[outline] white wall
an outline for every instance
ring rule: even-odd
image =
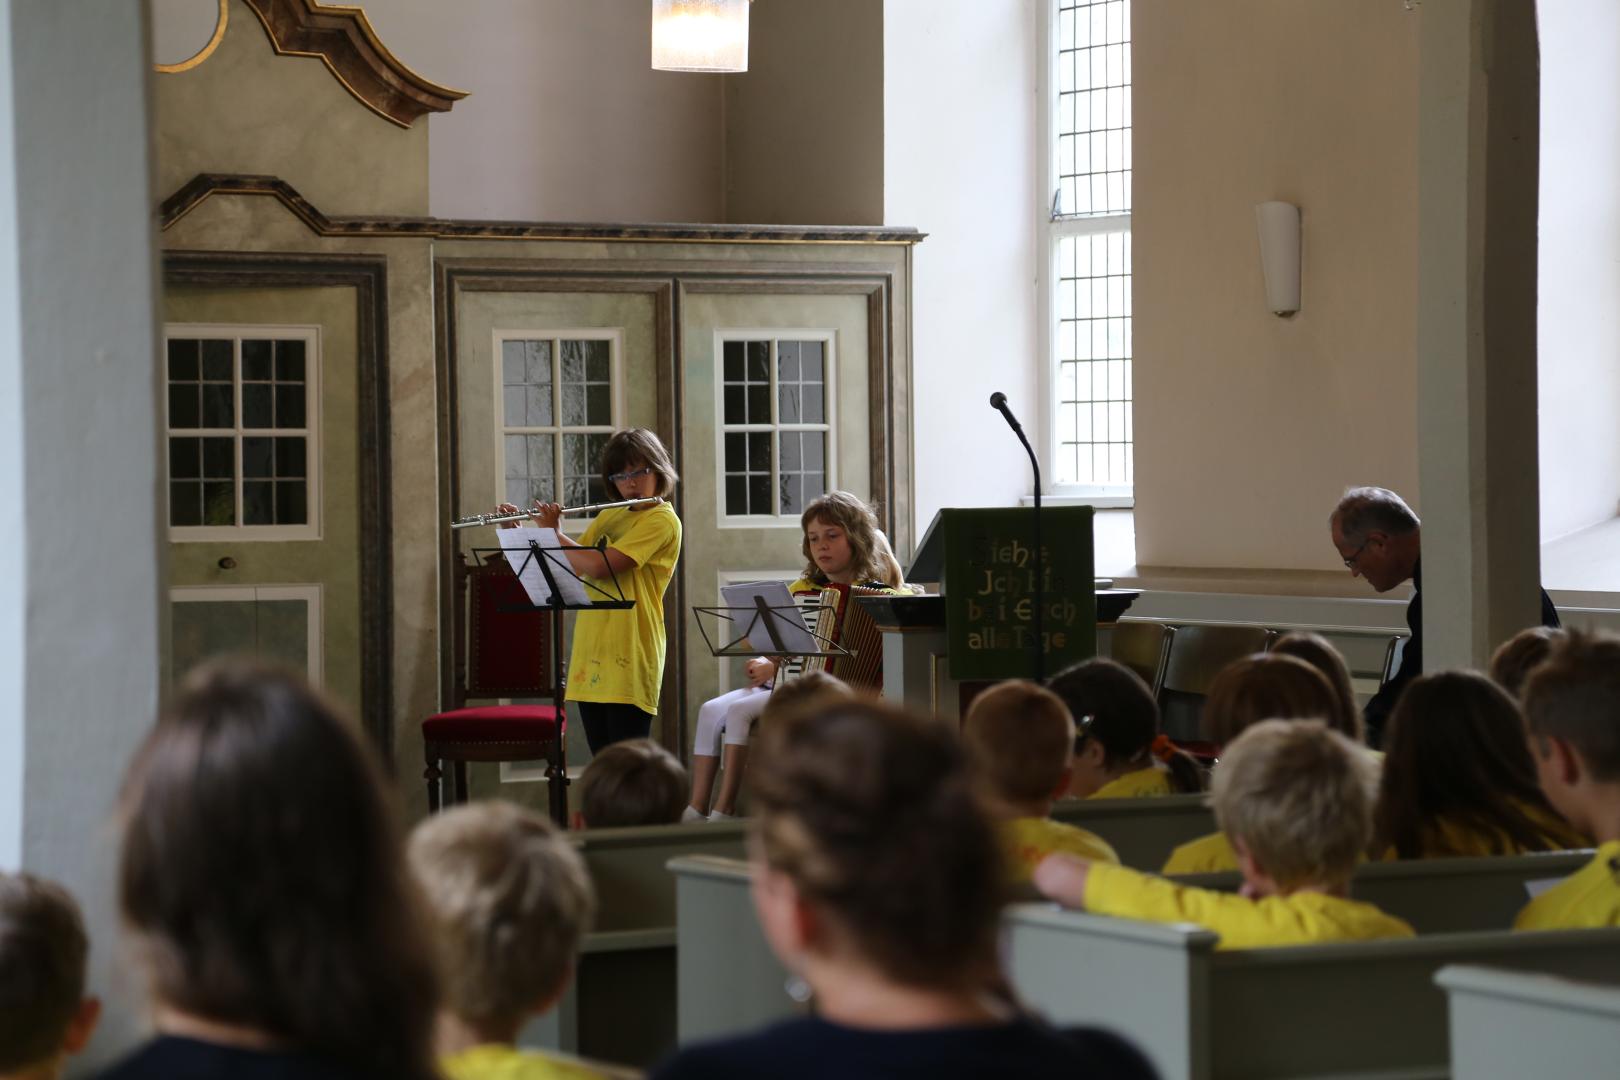
[[[915,484],[917,527],[924,528],[941,506],[1011,505],[1031,488],[1027,459],[1012,433],[987,403],[991,392],[1004,391],[1038,448],[1039,428],[1035,231],[1037,132],[1034,0],[942,4],[934,0],[884,0],[884,221],[893,225],[914,225],[930,235],[914,254]]]
[[[1611,0],[1543,0],[1539,5],[1542,73],[1538,343],[1540,424],[1541,536],[1545,543],[1615,516],[1620,509],[1620,438],[1614,437],[1620,414],[1620,5]]]
[[[439,0],[366,0],[363,6],[380,38],[396,56],[429,80],[471,92],[447,113],[429,116],[431,213],[442,218],[633,222],[721,220],[722,158],[721,77],[650,70],[650,5],[644,0],[478,0],[472,5]]]
[[[19,302],[15,125],[13,121],[11,26],[10,0],[0,0],[0,179],[0,567],[25,567],[28,547],[25,523],[26,473],[22,403],[23,383]],[[0,573],[0,871],[20,867],[23,855],[24,772],[26,761],[26,579],[21,573]]]
[[[15,201],[6,198],[0,220],[15,212],[14,242],[0,234],[0,388],[22,423],[6,424],[0,490],[9,518],[0,529],[0,644],[5,728],[0,730],[0,755],[12,759],[20,722],[24,741],[22,799],[11,788],[0,806],[0,861],[14,863],[20,845],[22,867],[65,884],[81,901],[92,940],[91,985],[108,1007],[86,1068],[127,1046],[140,1022],[136,996],[121,963],[114,905],[116,853],[110,819],[126,760],[151,723],[157,706],[159,601],[164,559],[158,540],[156,305],[145,27],[140,4],[66,4],[53,0],[10,0],[0,32],[10,49],[11,140],[0,158],[0,190],[14,178]]]

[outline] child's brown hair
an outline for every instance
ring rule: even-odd
[[[1338,698],[1325,676],[1308,663],[1294,656],[1257,653],[1233,662],[1216,675],[1210,686],[1202,713],[1205,736],[1221,746],[1233,740],[1251,724],[1268,719],[1316,719],[1335,725],[1345,723]],[[1340,731],[1348,737],[1355,738],[1355,731]]]
[[[668,452],[656,434],[645,428],[632,428],[616,432],[604,446],[601,456],[601,475],[609,500],[618,500],[617,488],[611,478],[616,473],[627,472],[643,466],[650,468],[658,480],[656,495],[668,499],[680,479]]]
[[[1067,707],[1055,693],[1031,682],[1014,679],[989,688],[974,698],[962,725],[962,737],[970,759],[990,795],[1005,802],[1024,804],[1050,800],[1068,772],[1073,752],[1074,725]]]
[[[26,873],[0,874],[0,1074],[20,1073],[60,1054],[83,998],[88,942],[78,906],[66,890],[53,883]]]
[[[1371,831],[1376,767],[1367,753],[1320,721],[1268,720],[1250,725],[1229,744],[1213,776],[1211,802],[1220,827],[1234,843],[1249,851],[1263,872],[1286,892],[1307,885],[1338,885],[1348,880],[1367,846]]]
[[[581,813],[588,828],[599,828],[671,824],[680,820],[687,801],[688,779],[686,770],[669,751],[650,739],[642,738],[614,743],[595,756],[586,768],[580,781]]]
[[[1270,652],[1274,655],[1292,656],[1307,662],[1327,679],[1338,701],[1339,710],[1331,719],[1330,726],[1358,742],[1365,742],[1364,722],[1357,703],[1348,667],[1342,655],[1324,636],[1310,631],[1292,631],[1284,634],[1273,643]]]
[[[446,1007],[473,1024],[513,1026],[538,1005],[558,995],[570,975],[579,944],[594,915],[595,896],[582,859],[563,833],[540,815],[503,801],[483,801],[461,806],[427,818],[411,833],[408,860],[428,907],[446,983]]]
[[[1202,770],[1191,756],[1175,748],[1159,731],[1159,710],[1149,688],[1136,673],[1111,659],[1098,657],[1079,662],[1049,679],[1047,685],[1064,703],[1075,721],[1075,753],[1079,755],[1087,739],[1095,739],[1103,748],[1105,769],[1147,767],[1155,757],[1166,764],[1173,791],[1193,794],[1203,789]]]
[[[1562,642],[1567,635],[1562,629],[1542,626],[1535,626],[1521,631],[1497,648],[1492,654],[1489,665],[1490,677],[1511,694],[1520,697],[1530,673],[1549,657],[1556,645]]]
[[[870,506],[853,494],[843,491],[833,491],[811,500],[801,516],[801,529],[805,534],[801,550],[807,563],[802,577],[823,586],[829,581],[811,555],[808,530],[812,523],[820,522],[838,527],[844,531],[851,549],[853,581],[858,584],[876,580],[891,588],[901,588],[903,575],[886,539],[882,534],[876,514]]]
[[[1451,831],[1460,830],[1488,845],[1494,855],[1585,847],[1585,840],[1572,828],[1564,826],[1540,789],[1517,705],[1505,690],[1482,674],[1466,671],[1449,671],[1419,677],[1406,687],[1389,719],[1377,812],[1375,852],[1392,846],[1400,858],[1478,854],[1474,849],[1453,850],[1447,845]]]
[[[1554,650],[1545,663],[1533,670],[1525,686],[1524,707],[1527,729],[1533,738],[1555,737],[1566,741],[1579,755],[1586,770],[1600,783],[1620,782],[1620,639],[1612,635],[1570,631],[1566,640]]]

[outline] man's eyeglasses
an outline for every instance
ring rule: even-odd
[[[1343,558],[1343,564],[1348,569],[1355,569],[1356,564],[1360,556],[1372,539],[1368,538],[1350,555]]]
[[[609,474],[608,479],[615,484],[644,477],[651,475],[653,471],[651,467],[643,467],[632,471]]]

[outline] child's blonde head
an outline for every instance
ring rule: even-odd
[[[983,691],[974,700],[964,720],[962,734],[969,757],[988,794],[1001,801],[1024,804],[1051,799],[1069,771],[1074,747],[1074,725],[1067,707],[1056,694],[1030,681],[1007,681]]]
[[[1252,724],[1228,745],[1214,773],[1211,800],[1218,823],[1233,843],[1246,849],[1264,872],[1284,891],[1308,885],[1334,885],[1347,881],[1370,841],[1377,772],[1371,758],[1345,737],[1319,721],[1273,720]]]
[[[669,751],[652,740],[644,738],[614,743],[595,756],[585,770],[580,782],[581,813],[588,828],[595,828],[671,824],[679,821],[687,802],[688,780],[686,770]]]
[[[542,816],[503,801],[468,804],[428,818],[413,831],[408,848],[409,862],[427,902],[445,976],[445,1006],[467,1022],[510,1026],[560,993],[571,972],[578,946],[595,912],[594,894],[581,857],[561,832]]]
[[[899,588],[903,581],[903,574],[881,529],[876,515],[870,506],[853,494],[843,491],[834,491],[811,500],[801,516],[801,528],[805,535],[801,549],[807,564],[802,575],[808,580],[824,585],[829,581],[812,556],[807,532],[813,523],[836,526],[845,533],[851,552],[852,580],[858,584],[876,580],[892,588]]]

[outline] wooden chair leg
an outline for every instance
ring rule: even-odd
[[[453,769],[455,792],[455,799],[457,806],[469,802],[467,771],[466,762],[458,759],[453,762]]]
[[[428,806],[430,814],[439,812],[441,808],[442,794],[442,772],[439,766],[439,759],[433,751],[428,751],[426,758],[426,766],[423,774],[427,787]]]

